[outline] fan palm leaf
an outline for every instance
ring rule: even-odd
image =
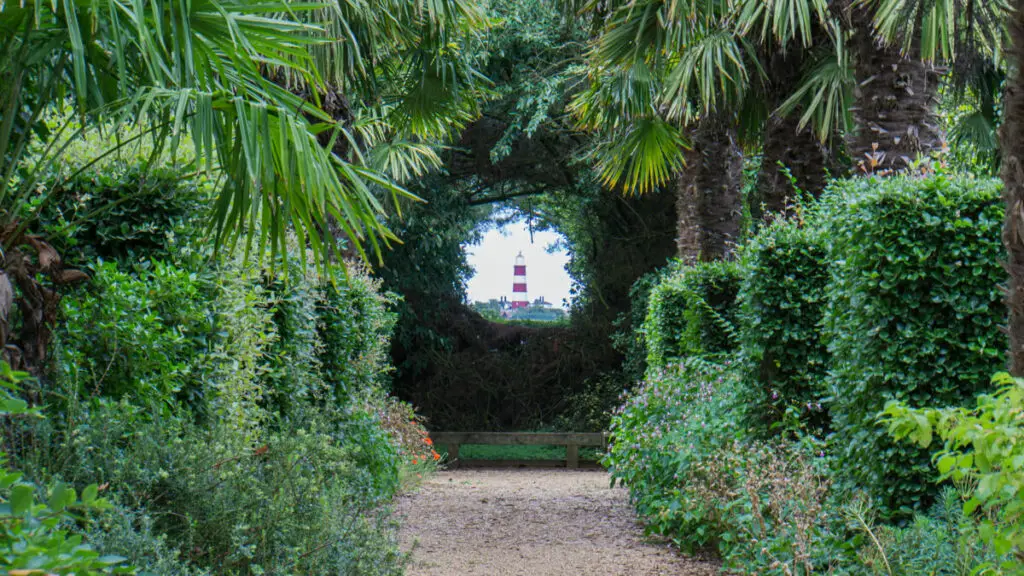
[[[352,137],[348,130],[320,109],[316,101],[308,102],[267,78],[267,71],[279,69],[315,88],[323,85],[308,49],[321,43],[318,27],[280,17],[285,5],[247,0],[64,0],[54,3],[27,0],[19,5],[7,3],[0,12],[0,31],[6,39],[0,50],[1,97],[3,121],[0,125],[0,150],[7,155],[8,171],[0,185],[0,206],[23,195],[39,174],[23,179],[20,193],[10,189],[12,170],[23,153],[41,111],[62,103],[64,89],[70,94],[80,117],[126,123],[136,121],[157,127],[158,146],[176,147],[183,133],[191,134],[197,164],[207,170],[219,169],[227,178],[213,208],[210,228],[219,245],[235,246],[243,238],[247,246],[283,253],[287,230],[292,229],[322,263],[334,243],[325,241],[326,217],[335,218],[361,253],[365,241],[376,251],[395,237],[382,224],[383,207],[373,191],[381,188],[395,195],[408,194],[365,166],[361,157],[342,159],[320,144],[317,135],[328,134],[331,139]],[[286,8],[293,13],[316,9],[317,5],[292,3]],[[4,218],[16,218],[20,210],[5,210]]]
[[[1009,9],[1007,0],[859,0],[859,4],[874,7],[874,26],[881,37],[900,46],[905,53],[912,54],[928,61],[953,62],[964,51],[992,56],[1000,52],[1005,39],[1004,18]]]

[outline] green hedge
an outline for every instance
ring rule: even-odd
[[[693,356],[705,356],[727,353],[736,349],[736,298],[742,277],[739,265],[732,262],[715,262],[680,268],[677,273],[667,276],[650,293],[647,317],[644,323],[644,332],[648,353],[647,362],[649,368],[663,368],[672,360]]]
[[[823,314],[825,289],[828,279],[827,249],[821,235],[816,230],[787,221],[774,224],[762,230],[745,248],[742,260],[744,279],[740,290],[741,404],[747,412],[747,423],[754,430],[765,436],[774,424],[797,420],[817,431],[827,430],[827,415],[820,403],[824,389],[822,385],[827,368],[828,354],[820,335],[820,323]]]
[[[844,485],[866,490],[884,513],[900,515],[931,502],[937,490],[927,451],[893,442],[876,420],[886,401],[896,399],[917,407],[963,405],[988,386],[990,373],[1005,362],[1005,338],[998,329],[1006,315],[999,287],[1006,275],[1000,264],[1004,256],[1000,235],[1004,211],[998,181],[935,176],[927,178],[856,179],[839,185],[821,213],[822,232],[829,240],[833,274],[827,290],[828,305],[823,325],[833,363],[828,381],[838,473]]]
[[[209,196],[212,183],[203,177],[184,178],[179,170],[167,167],[149,169],[141,164],[116,163],[101,169],[88,170],[68,181],[50,183],[46,186],[57,186],[52,201],[47,202],[45,195],[40,196],[39,217],[43,233],[62,255],[65,261],[77,265],[97,259],[120,259],[167,258],[171,256],[174,237],[197,235],[205,198]]]
[[[643,275],[634,282],[629,291],[630,301],[630,309],[626,312],[621,313],[615,322],[616,332],[612,334],[613,347],[623,355],[622,372],[631,383],[642,381],[646,371],[648,351],[643,332],[643,327],[648,311],[650,297],[655,287],[676,271],[677,264],[670,264]]]

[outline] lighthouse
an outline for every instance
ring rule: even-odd
[[[527,293],[527,287],[525,259],[521,251],[515,258],[513,281],[513,294],[510,305],[511,309],[528,308],[529,304]]]

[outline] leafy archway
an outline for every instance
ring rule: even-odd
[[[476,429],[518,429],[548,426],[571,429],[602,428],[605,412],[642,369],[630,355],[633,318],[630,289],[637,279],[661,266],[675,253],[675,218],[671,193],[628,198],[592,183],[585,173],[573,171],[575,181],[587,183],[571,189],[537,186],[532,182],[507,177],[484,185],[481,178],[440,177],[424,183],[417,193],[429,202],[428,207],[409,206],[404,218],[393,223],[404,243],[388,254],[380,271],[386,288],[401,296],[395,305],[400,318],[393,348],[395,394],[416,404],[435,428]],[[540,326],[491,322],[464,303],[465,283],[471,272],[462,246],[477,239],[481,224],[495,217],[498,208],[511,209],[515,214],[531,218],[535,229],[555,229],[565,236],[570,258],[568,267],[575,296],[568,325]]]

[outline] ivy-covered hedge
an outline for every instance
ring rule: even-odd
[[[902,514],[930,503],[937,491],[927,451],[893,442],[876,418],[888,400],[901,400],[914,407],[967,405],[988,385],[990,374],[1005,361],[1005,338],[998,329],[1006,315],[999,286],[1005,281],[1000,235],[1004,211],[998,181],[960,177],[937,176],[926,178],[855,179],[839,185],[821,213],[822,232],[829,239],[832,267],[824,325],[832,360],[828,383],[838,473],[845,486],[866,490],[883,514]]]
[[[677,272],[666,277],[651,290],[644,330],[648,353],[647,362],[649,368],[662,368],[674,360],[687,357],[715,355],[733,351],[736,347],[736,299],[742,277],[741,268],[734,262],[715,262],[680,268]]]
[[[745,247],[742,260],[744,277],[739,296],[741,315],[740,328],[742,385],[740,389],[741,403],[747,411],[747,424],[762,435],[768,435],[772,425],[784,421],[804,423],[819,431],[827,428],[827,415],[820,403],[824,390],[823,382],[828,366],[828,354],[820,335],[820,323],[823,315],[825,288],[829,277],[826,245],[818,231],[791,221],[783,221],[765,228]]]

